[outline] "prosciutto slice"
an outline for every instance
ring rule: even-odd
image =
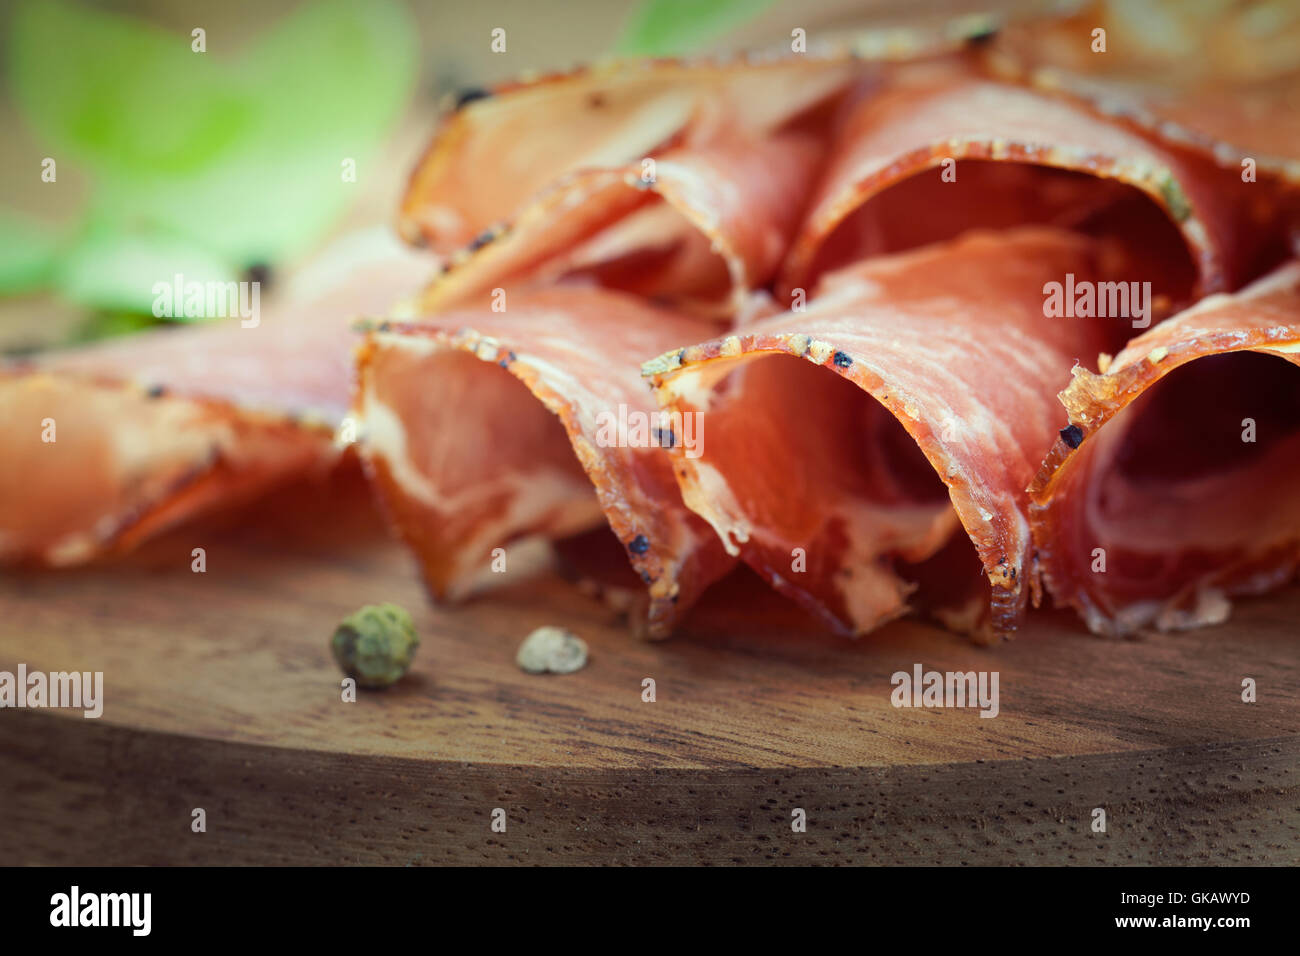
[[[302,276],[313,287],[268,310],[247,328],[241,320],[153,331],[133,337],[11,363],[0,369],[0,462],[0,561],[64,566],[123,551],[176,524],[214,510],[234,507],[288,481],[335,467],[341,457],[334,432],[349,406],[352,353],[357,341],[349,326],[356,314],[383,309],[427,276],[428,264],[386,236],[360,233],[337,246]]]
[[[693,435],[663,419],[639,374],[639,358],[709,333],[709,326],[612,291],[586,286],[559,286],[509,295],[507,311],[451,311],[426,320],[384,322],[373,326],[360,359],[357,405],[364,464],[396,529],[415,551],[431,594],[438,599],[464,598],[495,571],[509,571],[516,544],[533,538],[556,542],[609,525],[648,592],[633,613],[635,628],[652,638],[666,635],[701,592],[733,564],[710,528],[682,504],[663,445],[687,446]]]
[[[821,272],[883,250],[876,234],[900,216],[898,204],[873,214],[869,201],[926,169],[931,188],[921,203],[913,195],[911,244],[948,238],[971,226],[1040,222],[1074,227],[1086,225],[1080,199],[1087,180],[1060,176],[1036,182],[1031,176],[1035,168],[1080,173],[1103,182],[1094,211],[1102,220],[1118,195],[1111,183],[1126,187],[1163,212],[1184,243],[1195,269],[1195,293],[1231,289],[1249,277],[1259,242],[1272,241],[1280,230],[1274,209],[1259,207],[1260,188],[1220,169],[1209,157],[1169,147],[1067,98],[1054,97],[1018,84],[982,80],[947,67],[899,72],[886,89],[868,91],[846,109],[834,147],[834,154],[806,221],[783,267],[781,289],[807,288]],[[1158,260],[1147,266],[1154,280],[1167,279],[1168,263]],[[980,180],[973,192],[962,185],[973,160]],[[1003,210],[982,208],[992,187],[999,192]],[[1012,169],[991,174],[977,167],[987,162],[1016,164]],[[1133,234],[1123,219],[1104,232],[1119,235]],[[1138,252],[1151,244],[1145,236],[1132,244]],[[945,164],[954,181],[942,180]]]
[[[674,301],[696,313],[723,318],[740,312],[751,291],[770,282],[791,239],[823,152],[815,134],[797,130],[753,141],[740,135],[712,146],[676,150],[617,169],[582,169],[564,178],[526,206],[519,216],[463,261],[451,263],[420,297],[419,308],[427,312],[458,305],[488,305],[494,288],[510,288],[523,281],[544,282],[579,276],[653,300]]]
[[[965,591],[983,569],[987,628],[1004,632],[1018,625],[1027,603],[1031,546],[1025,490],[1061,420],[1055,397],[1073,365],[1090,359],[1124,332],[1111,323],[1044,317],[1044,287],[1070,273],[1082,279],[1114,273],[1108,250],[1093,240],[1050,229],[976,234],[911,253],[869,260],[826,277],[807,310],[760,319],[732,335],[668,353],[644,366],[662,406],[679,415],[699,416],[708,427],[701,456],[670,450],[685,502],[713,526],[731,554],[739,556],[776,587],[843,633],[861,634],[908,610],[908,596],[929,577],[914,568],[932,559],[940,561],[956,590]],[[977,562],[960,549],[947,549],[958,523],[974,545]]]
[[[1058,603],[1075,607],[1095,633],[1123,635],[1147,628],[1172,629],[1219,622],[1228,615],[1230,596],[1262,592],[1290,580],[1300,557],[1300,497],[1295,476],[1300,473],[1300,349],[1300,263],[1292,262],[1235,294],[1213,296],[1129,342],[1099,375],[1079,368],[1060,397],[1070,418],[1032,485],[1031,519],[1041,575]]]
[[[1044,89],[1066,91],[1091,102],[1108,115],[1126,120],[1172,143],[1180,143],[1202,151],[1239,173],[1243,158],[1292,182],[1300,182],[1300,126],[1286,120],[1300,91],[1300,75],[1295,52],[1300,43],[1300,16],[1280,3],[1267,10],[1259,5],[1160,3],[1126,4],[1117,2],[1092,3],[1072,17],[1056,20],[1023,20],[1002,31],[985,52],[993,73],[1024,79]],[[1095,29],[1106,31],[1112,41],[1104,56],[1092,51]]]
[[[468,245],[481,245],[547,187],[580,169],[619,170],[675,147],[687,149],[715,145],[736,134],[750,141],[763,139],[868,71],[866,66],[849,58],[742,58],[729,63],[635,62],[607,65],[502,86],[491,95],[477,96],[446,117],[414,172],[401,205],[399,225],[402,236],[447,256]]]

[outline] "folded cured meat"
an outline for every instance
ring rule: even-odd
[[[333,435],[350,402],[351,356],[357,341],[349,326],[356,315],[383,309],[427,278],[429,264],[387,236],[360,234],[339,245],[309,270],[317,284],[309,293],[272,308],[245,327],[242,320],[167,329],[11,363],[0,368],[0,462],[0,561],[68,565],[126,550],[158,532],[199,514],[240,504],[286,481],[332,467],[340,457]]]
[[[1218,622],[1228,615],[1230,595],[1258,593],[1290,580],[1300,557],[1300,352],[1300,263],[1292,262],[1236,294],[1213,296],[1131,341],[1099,375],[1079,368],[1062,396],[1071,422],[1050,452],[1032,487],[1031,518],[1041,572],[1056,601],[1077,608],[1094,632],[1124,635],[1146,627],[1169,629]]]
[[[1300,17],[1293,5],[1284,3],[1242,4],[1221,0],[1191,5],[1174,0],[1135,2],[1092,2],[1066,19],[1023,20],[1002,31],[986,53],[993,73],[1025,79],[1043,88],[1068,91],[1092,102],[1112,116],[1122,117],[1169,140],[1205,150],[1239,173],[1244,158],[1300,183],[1300,125],[1285,121],[1300,90]],[[1103,56],[1093,50],[1097,28],[1105,30],[1111,42]]]
[[[483,307],[494,289],[576,276],[712,317],[725,318],[742,309],[749,292],[771,280],[792,237],[821,162],[831,103],[867,66],[849,61],[789,60],[719,66],[665,63],[583,72],[538,83],[470,104],[447,121],[415,174],[403,204],[403,229],[445,253],[460,243],[417,304],[421,314],[453,306]]]
[[[865,255],[952,237],[970,227],[1044,223],[1139,238],[1130,243],[1134,253],[1156,253],[1143,266],[1150,280],[1169,282],[1171,294],[1182,298],[1193,290],[1176,281],[1169,246],[1182,240],[1195,268],[1195,284],[1202,293],[1231,289],[1250,276],[1258,245],[1280,234],[1275,211],[1258,203],[1262,187],[1226,171],[1200,153],[1174,148],[1067,98],[1054,97],[1017,84],[989,81],[936,68],[900,71],[886,88],[869,91],[847,106],[832,147],[834,155],[783,270],[781,289],[808,288],[822,272],[856,261]],[[1135,232],[1130,215],[1115,221],[1115,209],[1143,211],[1142,232]],[[905,202],[889,204],[889,187],[912,189]],[[918,193],[914,177],[923,169],[926,193]],[[1164,211],[1164,219],[1148,215],[1152,206]],[[990,170],[989,163],[1013,165]]]
[[[1076,362],[1087,361],[1125,333],[1115,322],[1044,317],[1045,286],[1070,274],[1085,282],[1116,273],[1110,249],[1097,241],[1057,230],[1031,229],[979,234],[920,250],[866,261],[826,277],[806,310],[761,319],[732,335],[668,353],[645,366],[661,404],[679,416],[700,416],[707,437],[698,458],[670,450],[685,502],[713,526],[732,554],[739,555],[774,586],[842,632],[863,633],[906,611],[910,592],[929,574],[903,568],[941,560],[952,587],[968,593],[982,570],[989,583],[978,596],[993,613],[983,619],[996,632],[1015,628],[1026,606],[1031,545],[1025,491],[1062,420],[1055,396]],[[978,562],[949,547],[958,522],[973,543]],[[969,600],[969,593],[943,595],[939,603]]]
[[[582,278],[711,317],[725,318],[741,311],[750,292],[770,282],[795,231],[824,150],[817,136],[802,129],[753,140],[738,133],[717,144],[668,150],[649,162],[638,161],[621,168],[579,170],[560,180],[523,208],[518,217],[462,262],[452,264],[424,291],[418,306],[427,312],[458,305],[487,305],[494,288],[510,288],[522,282]]]
[[[426,320],[382,322],[372,328],[360,357],[356,406],[363,460],[396,530],[415,551],[431,594],[438,599],[463,597],[477,586],[496,554],[495,570],[510,570],[508,546],[533,537],[554,541],[606,526],[612,529],[647,589],[647,597],[634,612],[634,627],[653,637],[664,636],[701,592],[733,563],[710,528],[682,504],[663,445],[692,443],[695,436],[663,419],[639,372],[639,360],[675,343],[708,335],[711,326],[646,304],[625,294],[590,286],[559,286],[510,294],[507,312],[454,310]]]
[[[500,87],[493,94],[473,98],[446,117],[412,175],[401,206],[400,231],[407,240],[428,246],[446,256],[483,238],[485,231],[511,220],[542,190],[579,169],[620,169],[673,148],[692,149],[721,143],[735,133],[751,141],[775,132],[864,73],[867,67],[850,59],[794,58],[692,64],[661,61],[636,61],[589,68]]]

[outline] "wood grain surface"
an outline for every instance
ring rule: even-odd
[[[0,580],[0,669],[103,671],[103,718],[56,710],[0,710],[0,815],[6,863],[742,863],[1300,863],[1300,589],[1240,604],[1228,626],[1121,642],[1090,637],[1069,613],[1044,612],[1014,641],[983,649],[919,622],[903,621],[856,643],[826,635],[742,573],[720,584],[680,637],[659,645],[634,641],[615,613],[550,572],[513,580],[459,609],[430,608],[404,551],[387,538],[356,487],[292,488],[237,523],[175,532],[126,562],[73,572],[9,574]],[[327,643],[335,622],[358,605],[392,600],[412,610],[423,640],[411,674],[397,686],[345,704]],[[998,671],[1001,713],[892,707],[890,675],[918,663],[928,669]],[[591,645],[588,668],[567,676],[527,676],[512,660],[522,637],[544,623],[570,627]],[[191,572],[191,548],[206,548],[207,572]],[[1259,684],[1256,704],[1240,699],[1245,676]],[[195,807],[207,811],[207,832],[190,831]],[[1092,833],[1092,811],[1106,809],[1107,832]],[[794,808],[807,812],[807,832],[791,831]],[[495,808],[505,810],[506,832],[489,828]],[[641,700],[646,677],[655,680],[656,701]]]

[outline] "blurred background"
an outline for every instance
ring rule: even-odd
[[[180,272],[193,280],[259,278],[267,293],[332,236],[351,228],[391,221],[406,178],[448,102],[461,93],[505,80],[618,56],[662,56],[788,45],[792,26],[804,27],[810,38],[888,36],[894,27],[979,30],[981,18],[1057,17],[1082,6],[1067,0],[465,0],[227,0],[221,3],[31,0],[0,4],[0,122],[0,355],[125,333],[158,322],[150,312],[153,282]],[[1255,38],[1222,49],[1245,50],[1247,69],[1300,55],[1278,22],[1296,22],[1300,2],[1240,3],[1233,0],[1130,0],[1111,4],[1108,16],[1127,21],[1126,36],[1145,38],[1142,68],[1165,74],[1215,54],[1211,44],[1200,51],[1196,25]],[[505,29],[505,51],[493,51],[493,30]]]

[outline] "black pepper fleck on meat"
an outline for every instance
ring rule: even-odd
[[[1082,430],[1076,424],[1071,424],[1059,432],[1061,438],[1072,448],[1078,448],[1082,441],[1084,436]]]
[[[648,540],[643,534],[638,534],[628,545],[628,550],[635,554],[640,555],[646,553],[649,549],[650,545]]]
[[[491,229],[487,229],[474,237],[466,247],[467,251],[472,253],[477,251],[492,242],[496,236],[496,232]]]
[[[841,351],[836,351],[833,357],[833,361],[836,366],[842,368],[849,368],[853,363],[853,359],[848,355]]]

